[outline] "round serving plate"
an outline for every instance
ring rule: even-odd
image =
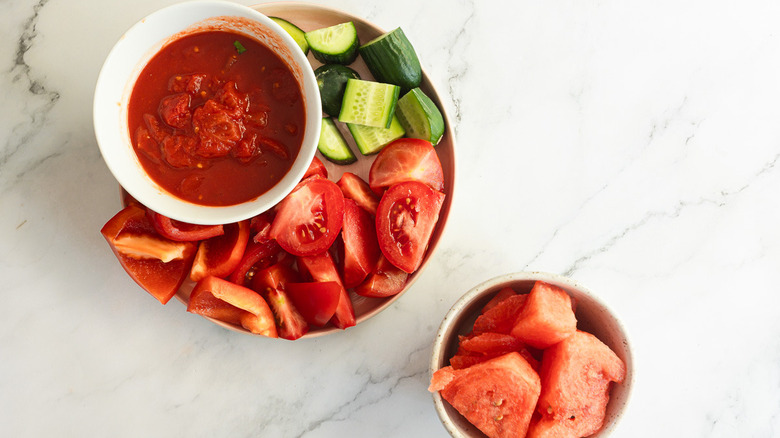
[[[350,291],[356,318],[357,325],[376,315],[390,305],[408,291],[432,257],[445,229],[451,207],[454,190],[455,168],[455,144],[452,127],[444,106],[429,77],[423,68],[423,75],[420,87],[434,102],[441,111],[445,124],[445,133],[436,148],[444,174],[444,192],[446,197],[441,209],[438,222],[429,243],[429,247],[420,268],[410,276],[402,292],[391,297],[383,298],[372,298],[360,296]],[[375,25],[363,19],[341,11],[307,3],[293,2],[278,2],[255,5],[251,7],[267,16],[282,18],[296,25],[304,31],[309,31],[351,21],[355,24],[360,42],[365,43],[387,32]],[[318,156],[327,168],[329,180],[338,181],[344,172],[351,172],[368,181],[368,173],[375,156],[363,156],[357,152],[358,161],[349,165],[337,165],[330,162],[317,152]],[[339,328],[330,325],[320,328],[312,328],[303,338],[310,338],[341,331]],[[363,79],[373,80],[373,77],[362,59],[359,57],[350,67],[357,71]],[[176,298],[186,305],[194,284],[188,280],[176,294]],[[216,324],[231,330],[251,334],[246,329],[211,318],[207,318]],[[345,127],[338,124],[353,151],[359,151]],[[308,59],[314,70],[322,64],[309,52]],[[425,60],[421,58],[421,64],[425,65]]]

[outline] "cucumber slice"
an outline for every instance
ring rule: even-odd
[[[329,117],[322,118],[322,125],[321,132],[318,144],[318,149],[326,159],[337,164],[349,164],[354,163],[357,159],[344,138],[333,120]]]
[[[355,141],[358,148],[363,155],[369,155],[377,153],[386,145],[395,140],[404,136],[405,132],[397,117],[393,116],[389,128],[379,128],[347,123],[347,126]]]
[[[315,58],[325,64],[331,63],[344,64],[350,64],[355,60],[358,54],[359,41],[354,23],[348,22],[325,28],[318,29],[310,32],[306,32],[304,36]]]
[[[348,79],[345,89],[340,113],[338,119],[342,122],[381,128],[389,128],[392,121],[401,87],[395,85],[357,79]]]
[[[354,70],[346,66],[339,64],[326,64],[321,66],[314,71],[315,76],[320,92],[323,111],[329,115],[337,118],[341,109],[344,92],[348,79],[360,79],[359,74]]]
[[[275,22],[287,32],[294,40],[299,47],[300,47],[304,54],[308,54],[309,50],[309,46],[305,38],[305,32],[301,29],[292,23],[284,19],[277,17],[268,17]]]
[[[414,88],[397,101],[396,114],[408,137],[423,139],[428,141],[435,145],[439,142],[444,132],[444,122],[442,114],[431,99],[419,88]]]
[[[422,72],[419,60],[413,47],[400,27],[361,46],[359,51],[372,74],[377,81],[399,85],[405,92],[420,85],[422,78]]]

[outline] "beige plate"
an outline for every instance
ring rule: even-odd
[[[443,105],[427,74],[423,70],[423,78],[420,88],[435,102],[442,113],[445,123],[445,133],[436,149],[443,168],[444,178],[444,192],[447,196],[442,207],[438,223],[430,242],[428,251],[418,271],[411,275],[403,291],[396,296],[385,298],[369,298],[360,296],[350,291],[358,324],[381,312],[409,289],[429,261],[441,238],[450,211],[454,189],[455,165],[454,140],[452,129]],[[266,15],[278,17],[289,21],[305,31],[309,31],[350,21],[354,21],[361,44],[387,32],[364,20],[343,12],[311,4],[292,2],[258,4],[251,7]],[[330,163],[317,153],[327,168],[330,180],[337,181],[345,171],[352,172],[367,181],[370,166],[373,161],[373,156],[365,157],[358,152],[358,162],[347,166],[340,166]],[[363,79],[373,79],[363,60],[359,57],[350,67],[356,70]],[[340,331],[338,328],[329,325],[323,328],[313,328],[303,337],[314,337]],[[193,286],[189,281],[176,293],[176,298],[186,305]],[[231,330],[252,334],[245,329],[210,318],[206,319]],[[344,135],[353,151],[359,151],[345,128]],[[317,68],[320,64],[310,52],[308,57],[313,68]],[[425,65],[425,60],[421,58],[421,64]]]

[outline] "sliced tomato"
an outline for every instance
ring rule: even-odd
[[[149,220],[145,210],[140,204],[131,203],[108,221],[100,231],[124,269],[137,284],[165,305],[176,293],[186,278],[195,255],[196,245],[191,242],[175,242],[164,238],[157,233]]]
[[[352,288],[362,283],[369,274],[375,270],[380,254],[376,233],[376,227],[373,219],[367,211],[359,207],[356,202],[350,199],[345,199],[344,223],[342,231],[342,238],[344,246],[343,265],[343,280],[345,288]]]
[[[275,317],[279,337],[290,340],[296,340],[308,332],[309,325],[290,299],[285,291],[288,283],[298,282],[298,275],[285,263],[278,263],[257,272],[252,280],[252,288],[264,296],[271,308]]]
[[[286,291],[296,307],[304,318],[309,324],[321,327],[327,324],[335,313],[339,300],[342,287],[338,282],[333,281],[325,282],[289,283],[286,286]]]
[[[421,264],[437,221],[445,195],[418,181],[409,181],[394,185],[384,194],[377,210],[376,227],[379,244],[381,251],[392,264],[408,273],[414,273]]]
[[[247,288],[213,276],[208,276],[199,281],[194,288],[190,296],[187,311],[193,313],[214,318],[231,324],[240,325],[253,333],[274,338],[278,336],[272,311],[266,301],[256,292]]]
[[[249,220],[236,223],[224,225],[225,234],[201,241],[189,277],[194,281],[198,281],[208,276],[213,276],[223,278],[235,270],[241,261],[249,239]]]
[[[369,185],[375,193],[381,194],[383,190],[397,183],[408,181],[419,181],[429,186],[436,191],[442,191],[444,184],[443,170],[437,154],[432,144],[424,140],[409,138],[402,138],[391,143],[381,150],[372,164],[369,174]]]
[[[402,291],[408,278],[408,274],[395,266],[387,260],[384,256],[380,256],[376,270],[370,274],[366,280],[354,289],[357,294],[364,296],[382,298],[396,295]]]
[[[337,183],[345,197],[354,201],[362,208],[368,211],[371,215],[375,216],[379,202],[379,198],[371,189],[368,183],[355,174],[349,172],[345,172]]]
[[[222,235],[224,234],[224,230],[223,225],[200,225],[177,221],[155,212],[150,209],[146,210],[156,231],[161,235],[171,240],[178,241],[198,241]]]
[[[251,284],[252,279],[257,271],[269,267],[277,261],[277,256],[282,250],[276,241],[272,240],[267,240],[259,242],[251,241],[247,245],[242,258],[235,270],[229,275],[228,280],[236,284],[247,286]]]
[[[332,257],[328,251],[312,256],[298,257],[297,261],[299,270],[308,275],[313,281],[322,282],[335,282],[340,285],[339,300],[335,313],[331,321],[337,328],[344,329],[356,325],[355,314],[351,299],[344,286]]]
[[[315,155],[313,159],[303,177],[302,180],[314,175],[318,175],[324,178],[328,178],[328,172],[322,161]]]
[[[336,184],[324,178],[315,176],[304,180],[286,197],[279,204],[277,213],[270,230],[270,237],[278,241],[281,247],[292,254],[299,256],[315,255],[326,251],[332,244],[341,230],[343,224],[344,204],[343,194]]]

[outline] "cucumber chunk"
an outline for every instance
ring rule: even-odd
[[[404,136],[405,132],[397,117],[393,116],[389,128],[379,128],[347,123],[347,126],[358,148],[363,155],[369,155],[377,153],[386,145],[395,140]]]
[[[423,139],[435,145],[439,142],[444,132],[444,122],[442,114],[431,99],[419,88],[414,88],[397,101],[396,114],[401,124],[405,129],[407,137]]]
[[[351,164],[358,160],[349,147],[346,141],[333,120],[329,117],[322,118],[322,125],[321,132],[318,144],[318,149],[326,159],[337,164]]]
[[[346,64],[352,63],[357,58],[359,42],[357,32],[353,22],[348,22],[325,28],[318,29],[304,34],[306,40],[312,53],[316,59],[325,64],[331,63]]]
[[[305,32],[301,29],[292,23],[286,20],[279,17],[268,17],[275,22],[287,32],[301,49],[304,54],[308,54],[309,50],[309,46],[305,38]]]
[[[348,79],[345,89],[341,109],[338,118],[340,122],[363,125],[380,128],[389,128],[392,120],[400,91],[400,87],[391,84],[355,79]]]
[[[354,70],[346,66],[339,64],[326,64],[317,68],[314,72],[320,93],[323,111],[329,115],[334,117],[338,117],[341,109],[344,92],[348,79],[360,79],[359,74]]]
[[[398,85],[405,92],[420,85],[422,78],[421,66],[415,50],[400,27],[361,46],[358,50],[372,74],[377,81]]]

